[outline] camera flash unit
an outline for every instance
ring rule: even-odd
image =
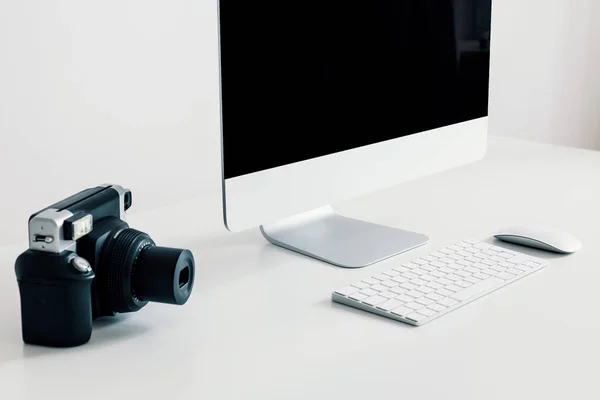
[[[76,215],[66,220],[64,224],[64,233],[65,239],[70,240],[77,240],[91,232],[93,229],[93,217],[91,214],[87,214],[83,216]]]

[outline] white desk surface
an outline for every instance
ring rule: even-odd
[[[197,272],[194,294],[184,307],[151,304],[139,312],[95,324],[90,344],[70,349],[51,349],[22,345],[18,292],[13,269],[14,259],[26,245],[2,247],[0,257],[0,399],[86,399],[338,399],[342,400],[411,399],[456,400],[485,399],[599,399],[600,360],[600,153],[492,137],[486,160],[335,205],[342,214],[427,233],[432,238],[430,244],[363,269],[345,270],[267,244],[257,229],[235,235],[221,228],[219,196],[209,197],[164,209],[130,215],[129,224],[152,235],[158,244],[189,248],[195,253]],[[417,328],[330,302],[330,291],[463,238],[486,238],[504,225],[538,222],[568,230],[582,240],[585,248],[570,256],[554,256],[531,249],[527,252],[551,259],[551,266],[430,323]]]

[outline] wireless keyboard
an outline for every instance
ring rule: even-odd
[[[475,240],[465,240],[460,242],[372,276],[333,292],[332,297],[333,301],[416,326],[422,325],[502,287],[507,285],[548,265],[544,260]]]

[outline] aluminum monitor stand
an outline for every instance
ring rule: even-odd
[[[337,214],[328,206],[297,215],[279,221],[271,225],[260,227],[263,236],[273,244],[337,266],[348,268],[357,268],[369,265],[422,245],[428,242],[429,238],[425,235],[346,217]]]

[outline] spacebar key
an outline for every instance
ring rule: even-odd
[[[491,277],[491,278],[484,280],[473,285],[461,291],[455,293],[448,297],[450,297],[459,301],[464,301],[471,298],[476,297],[478,294],[489,291],[491,289],[499,286],[505,281],[495,277]]]

